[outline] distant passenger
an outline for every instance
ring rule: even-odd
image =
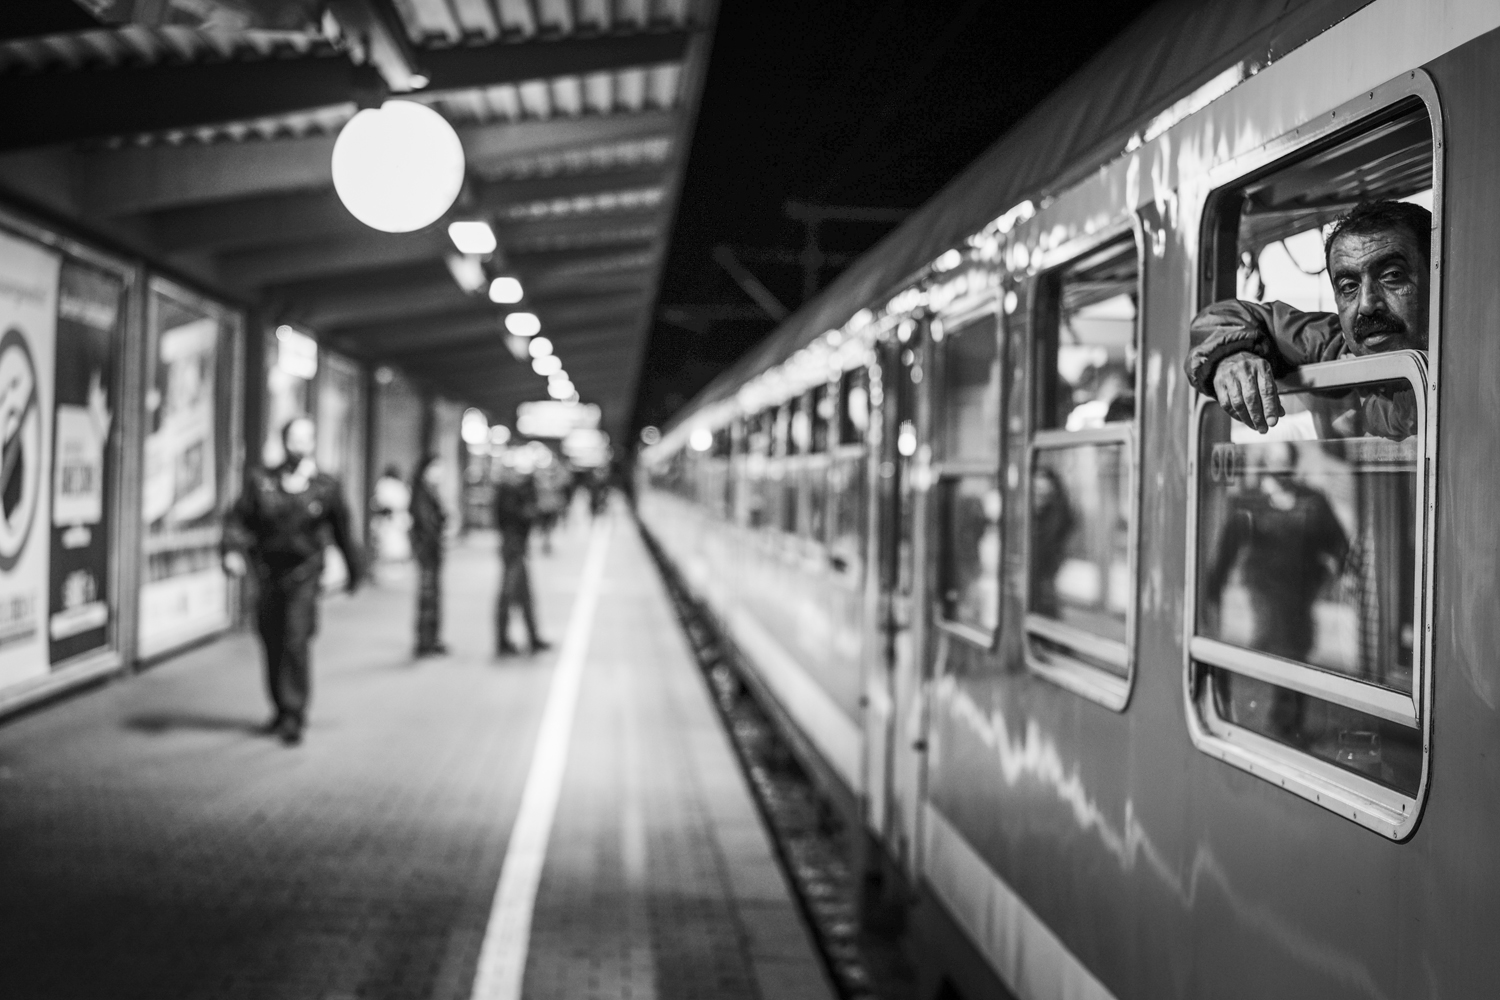
[[[514,655],[520,651],[509,638],[510,613],[513,606],[519,606],[532,652],[548,649],[550,644],[539,637],[527,562],[530,533],[538,515],[536,485],[531,475],[506,466],[495,493],[494,520],[500,535],[500,552],[503,565],[496,623],[497,655]]]
[[[434,455],[427,455],[420,464],[412,481],[410,511],[411,520],[410,537],[411,549],[418,567],[418,600],[414,654],[419,658],[444,655],[449,651],[441,639],[442,574],[446,537],[447,513],[438,492],[442,470],[441,461]]]
[[[1326,495],[1297,478],[1299,453],[1293,443],[1273,441],[1258,447],[1251,454],[1255,467],[1247,471],[1245,486],[1229,495],[1226,517],[1210,561],[1202,592],[1210,631],[1223,637],[1221,604],[1230,579],[1238,579],[1249,600],[1249,648],[1293,661],[1306,662],[1317,641],[1316,601],[1329,580],[1341,572],[1350,554],[1350,542]],[[1265,700],[1266,721],[1273,732],[1293,739],[1301,728],[1302,698],[1268,685]]]
[[[1264,434],[1284,414],[1274,382],[1304,364],[1407,349],[1425,351],[1428,343],[1431,214],[1419,205],[1390,201],[1362,202],[1337,221],[1324,246],[1338,313],[1303,313],[1280,301],[1266,304],[1235,300],[1216,303],[1201,311],[1191,324],[1192,347],[1184,364],[1188,379],[1199,392],[1212,397],[1234,418]],[[1364,428],[1370,434],[1400,440],[1416,432],[1416,407],[1410,393],[1370,394],[1361,397]]]
[[[317,605],[326,547],[331,541],[339,547],[347,566],[347,590],[354,593],[363,578],[363,558],[351,534],[349,513],[340,481],[319,471],[312,457],[316,441],[315,426],[307,416],[290,420],[281,432],[287,458],[277,469],[254,472],[226,521],[223,560],[226,571],[240,577],[253,567],[258,585],[258,631],[265,647],[267,684],[275,713],[267,728],[289,746],[301,742],[310,694],[310,644],[317,627]]]

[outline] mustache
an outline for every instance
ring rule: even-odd
[[[1355,316],[1351,331],[1357,340],[1363,340],[1380,335],[1405,332],[1405,325],[1392,317],[1366,316]]]

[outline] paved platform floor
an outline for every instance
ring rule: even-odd
[[[314,704],[306,743],[289,750],[255,732],[266,716],[258,650],[250,636],[232,636],[132,677],[0,725],[0,995],[10,1000],[465,998],[474,997],[481,950],[523,954],[526,998],[824,998],[832,995],[657,576],[630,520],[615,513],[590,633],[584,637],[577,698],[525,949],[490,931],[492,908],[585,561],[591,530],[582,517],[560,534],[554,554],[533,556],[540,616],[555,650],[537,658],[492,659],[491,610],[498,573],[493,536],[456,543],[446,572],[449,658],[412,662],[410,574],[398,573],[354,598],[328,599],[315,652]]]

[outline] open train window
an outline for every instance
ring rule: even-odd
[[[1315,138],[1293,155],[1213,196],[1206,221],[1213,254],[1202,300],[1280,301],[1313,317],[1329,346],[1312,354],[1329,360],[1292,369],[1277,385],[1285,415],[1264,435],[1233,420],[1210,398],[1199,398],[1192,427],[1192,485],[1187,628],[1189,724],[1198,747],[1397,840],[1414,828],[1426,779],[1430,729],[1430,592],[1436,393],[1428,381],[1428,350],[1347,351],[1325,262],[1325,240],[1338,218],[1362,201],[1405,201],[1439,212],[1441,173],[1429,84],[1412,78],[1399,82],[1405,93],[1373,94],[1361,103],[1362,122]],[[1432,224],[1425,280],[1428,284],[1427,344],[1437,346],[1439,226]],[[1332,120],[1353,119],[1341,109]]]
[[[984,647],[992,645],[1000,616],[1001,495],[999,487],[1001,375],[997,317],[991,311],[967,323],[944,330],[941,320],[934,320],[931,327],[940,392],[936,401],[935,467],[939,525],[938,594],[939,624]]]
[[[1135,613],[1136,409],[1140,283],[1137,245],[1133,234],[1125,234],[1040,277],[1033,359],[1033,415],[1029,457],[1029,532],[1026,610],[1027,662],[1032,669],[1066,687],[1116,709],[1123,708],[1129,694]]]

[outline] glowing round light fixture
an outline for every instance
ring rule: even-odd
[[[562,362],[553,354],[533,359],[532,366],[537,375],[548,376],[562,369]]]
[[[453,204],[464,181],[465,165],[463,147],[454,129],[439,113],[426,106],[409,101],[390,100],[379,108],[360,111],[341,130],[332,153],[332,173],[335,188],[344,206],[363,223],[382,232],[411,232],[436,222]]]
[[[558,382],[570,382],[571,380],[567,373],[560,369],[559,370],[548,376],[549,381]]]
[[[528,345],[528,349],[529,353],[532,358],[538,358],[552,354],[553,346],[551,342],[548,338],[539,336],[533,338]]]
[[[694,450],[700,452],[708,451],[713,445],[713,433],[709,428],[700,426],[691,432],[689,440],[690,447]]]
[[[517,278],[509,276],[501,276],[493,279],[489,286],[489,297],[491,301],[500,304],[514,304],[520,302],[523,297],[523,290],[520,282]]]
[[[574,386],[570,383],[549,383],[548,390],[549,396],[557,400],[568,400],[574,396]]]
[[[515,312],[506,315],[504,322],[506,329],[510,334],[521,337],[531,337],[540,332],[541,328],[540,320],[535,314],[527,312]]]
[[[640,435],[641,440],[645,445],[649,446],[657,444],[661,438],[660,430],[654,426],[648,425],[641,430]]]

